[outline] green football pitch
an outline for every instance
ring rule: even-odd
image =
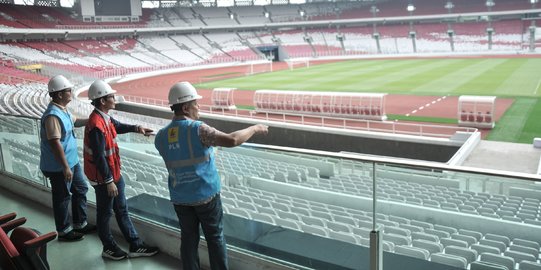
[[[267,89],[319,91],[360,92],[379,92],[393,94],[418,95],[422,96],[431,95],[441,96],[446,95],[482,95],[515,98],[514,102],[487,137],[490,140],[530,143],[534,137],[541,137],[541,103],[539,99],[541,95],[541,58],[467,58],[457,59],[352,60],[318,65],[292,70],[285,70],[205,83],[198,86],[206,88],[231,87],[241,90]],[[446,122],[446,119],[429,119],[426,121]]]

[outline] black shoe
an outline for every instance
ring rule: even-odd
[[[97,230],[97,226],[96,225],[88,224],[86,226],[82,228],[74,229],[74,231],[75,231],[82,234],[87,234],[95,232]]]
[[[84,234],[72,230],[72,231],[62,235],[58,235],[58,241],[69,242],[79,241],[83,239],[84,238]]]
[[[112,246],[114,247],[107,248],[105,247],[103,248],[102,257],[114,260],[121,260],[127,258],[128,254],[117,246]]]
[[[129,257],[133,258],[138,257],[147,257],[152,256],[158,253],[159,251],[158,247],[153,247],[149,246],[144,243],[141,244],[137,246],[130,246],[129,253]]]

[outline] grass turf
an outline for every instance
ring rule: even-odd
[[[516,98],[516,101],[501,119],[488,137],[491,140],[531,143],[533,137],[541,136],[541,126],[536,118],[541,112],[541,77],[537,74],[541,67],[541,58],[466,58],[462,59],[430,59],[352,60],[319,65],[312,65],[308,68],[293,69],[204,83],[199,88],[232,87],[241,90],[273,89],[288,90],[355,92],[377,92],[395,94],[444,96],[445,95],[481,95]],[[414,121],[437,123],[450,123],[453,119],[421,118]],[[390,119],[401,119],[399,115]],[[406,120],[413,120],[410,116]]]

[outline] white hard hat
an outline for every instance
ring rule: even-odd
[[[90,100],[92,100],[116,93],[116,91],[112,89],[110,85],[107,83],[101,80],[95,80],[91,85],[88,91],[88,96]]]
[[[198,94],[195,88],[188,82],[180,82],[175,84],[170,88],[170,89],[168,97],[169,101],[169,105],[171,105],[183,103],[203,98],[199,95]]]
[[[56,75],[49,80],[48,85],[48,91],[49,93],[56,92],[71,88],[74,86],[68,79],[61,75]]]

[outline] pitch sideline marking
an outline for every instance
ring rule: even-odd
[[[408,117],[412,114],[414,114],[428,107],[432,104],[436,104],[436,103],[441,101],[445,99],[446,97],[447,96],[443,96],[439,98],[424,105],[419,107],[418,109],[414,110],[410,113],[409,113],[404,116]],[[540,82],[541,84],[541,80],[540,78]]]
[[[541,77],[538,81],[537,87],[535,88],[534,95],[537,95],[537,90],[538,92],[539,87],[541,84]]]

